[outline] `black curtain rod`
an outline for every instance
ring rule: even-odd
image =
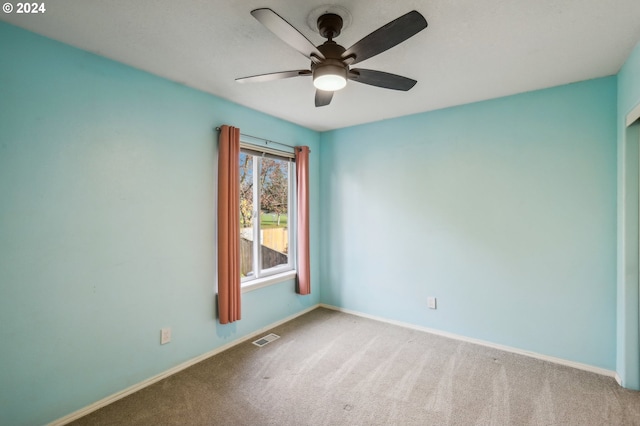
[[[268,144],[271,143],[276,144],[294,149],[294,151],[296,147],[283,143],[266,139],[261,137],[251,135],[243,133],[239,133],[243,136],[252,138],[264,141]],[[220,126],[215,128],[216,132],[221,130]]]

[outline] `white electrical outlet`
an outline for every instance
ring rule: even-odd
[[[428,308],[433,309],[437,309],[437,305],[436,298],[434,297],[428,297],[427,302]]]
[[[162,328],[161,331],[161,344],[166,344],[170,342],[171,340],[171,328]]]

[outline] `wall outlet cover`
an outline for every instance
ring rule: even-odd
[[[170,342],[171,340],[171,328],[162,328],[161,331],[161,344],[166,344]]]
[[[433,309],[437,309],[437,302],[435,297],[428,297],[427,301],[428,307],[428,308]]]

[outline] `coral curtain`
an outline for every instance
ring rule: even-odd
[[[220,130],[219,139],[218,162],[218,198],[217,202],[218,212],[217,220],[218,288],[218,314],[220,324],[226,324],[241,319],[241,287],[240,264],[239,183],[240,130],[234,127],[223,125]]]
[[[310,294],[311,290],[310,275],[309,231],[309,148],[306,146],[300,146],[295,148],[296,172],[297,196],[297,255],[298,259],[297,264],[297,269],[296,292],[302,295]]]

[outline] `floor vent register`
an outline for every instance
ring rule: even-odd
[[[277,335],[272,333],[252,342],[255,346],[262,347],[275,340],[281,337]]]

